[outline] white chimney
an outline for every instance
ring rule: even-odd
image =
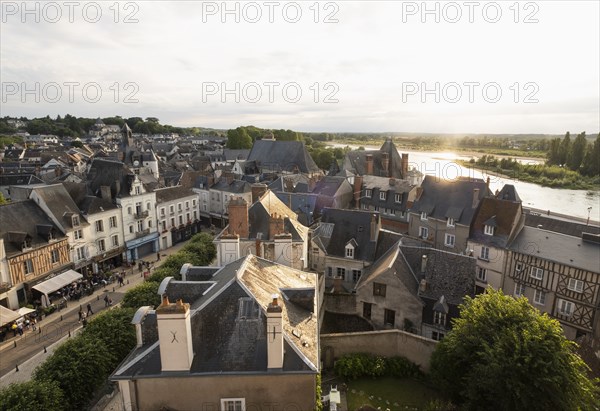
[[[472,208],[476,208],[479,202],[479,192],[480,192],[479,188],[474,188],[473,191],[473,197],[472,204]]]
[[[427,255],[422,255],[421,266],[421,273],[424,274],[426,270],[427,263],[427,259],[428,259]]]
[[[190,314],[190,305],[179,300],[175,303],[169,303],[168,297],[165,295],[161,304],[156,310],[158,328],[161,365],[162,371],[189,371],[194,357],[192,340]]]
[[[278,302],[278,295],[274,294],[272,297],[273,299],[267,308],[267,333],[268,369],[279,369],[283,367],[284,350],[283,349],[283,329],[282,308]]]

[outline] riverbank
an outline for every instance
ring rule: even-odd
[[[600,191],[600,177],[598,176],[591,178],[583,176],[576,172],[562,168],[546,166],[542,164],[532,165],[514,163],[510,163],[513,168],[504,168],[500,165],[493,165],[479,164],[474,161],[456,160],[457,163],[465,167],[473,168],[481,171],[485,171],[490,174],[509,179],[518,180],[535,184],[545,187],[564,189],[596,191]]]

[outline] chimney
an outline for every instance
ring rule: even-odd
[[[267,318],[267,345],[268,369],[281,369],[283,365],[284,354],[283,345],[283,327],[282,308],[278,302],[278,295],[274,294],[272,297],[272,302],[268,305],[266,314]]]
[[[354,177],[354,186],[353,190],[355,206],[358,210],[360,203],[360,199],[362,191],[362,189],[363,177],[358,175]]]
[[[476,208],[479,202],[479,188],[474,188],[473,191],[472,208]]]
[[[389,181],[389,185],[391,186],[395,186],[395,184],[396,180],[394,178],[390,178]]]
[[[427,259],[428,259],[427,255],[422,255],[421,264],[421,273],[424,274],[425,274],[427,265]]]
[[[365,158],[366,162],[366,174],[369,175],[373,175],[373,158],[372,154],[366,154]]]
[[[384,172],[384,176],[388,177],[390,176],[389,167],[389,154],[385,152],[383,153],[382,154],[382,167]]]
[[[184,302],[180,299],[175,303],[170,303],[167,296],[164,294],[162,303],[156,310],[158,329],[161,364],[161,371],[189,371],[194,357],[192,339],[190,315],[190,305]]]
[[[407,178],[408,172],[408,155],[407,153],[403,153],[402,155],[401,164],[401,170],[402,178],[405,179]]]
[[[267,191],[267,185],[262,183],[256,183],[251,185],[252,201],[252,203],[254,203],[260,199]]]
[[[153,307],[147,306],[142,306],[137,310],[135,315],[131,322],[135,326],[136,334],[136,345],[138,348],[143,346],[143,340],[142,325],[144,321],[146,316]]]
[[[262,257],[262,253],[261,240],[257,238],[255,242],[255,255],[258,257]]]
[[[311,176],[308,180],[308,191],[311,192],[313,191],[316,185],[317,181],[316,177],[315,176]]]
[[[295,258],[295,254],[292,248],[292,235],[289,233],[285,233],[281,234],[278,234],[273,237],[274,243],[274,252],[273,261],[277,263],[282,264],[294,268],[294,263],[298,263],[301,261],[299,259]]]
[[[277,213],[273,213],[275,214],[272,214],[269,220],[269,239],[273,240],[276,235],[284,233],[284,216],[278,215]]]
[[[109,186],[101,186],[100,188],[101,198],[105,200],[111,200],[112,198],[111,194],[111,190]]]
[[[372,215],[371,213],[370,234],[370,241],[377,241],[378,236],[380,227],[380,222],[379,215],[375,213],[373,213]]]
[[[490,183],[490,177],[488,176],[486,180],[486,186],[489,191]]]
[[[234,180],[234,176],[233,173],[229,172],[228,172],[224,174],[228,185],[230,185],[232,184]]]
[[[239,197],[230,201],[228,206],[229,224],[229,234],[238,234],[240,238],[245,239],[249,237],[248,205],[248,203],[243,198]]]
[[[344,289],[343,291],[342,281],[343,283],[343,277],[339,276],[335,276],[333,279],[333,289],[334,293],[343,293]]]
[[[427,289],[427,281],[424,279],[423,278],[420,282],[419,287],[419,293],[422,293],[426,291]]]

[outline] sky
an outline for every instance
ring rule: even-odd
[[[1,1],[0,48],[1,116],[51,117],[68,114],[86,117],[156,117],[164,124],[230,129],[242,125],[313,132],[376,132],[564,134],[584,131],[592,135],[600,132],[600,1],[476,1],[438,2],[384,1],[290,2],[286,1],[228,2],[181,1],[177,2],[41,2]]]

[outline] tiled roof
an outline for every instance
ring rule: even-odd
[[[262,140],[256,140],[248,156],[248,161],[256,161],[261,169],[292,172],[297,168],[298,172],[303,173],[318,173],[320,170],[308,152],[303,142],[299,141],[284,141]]]

